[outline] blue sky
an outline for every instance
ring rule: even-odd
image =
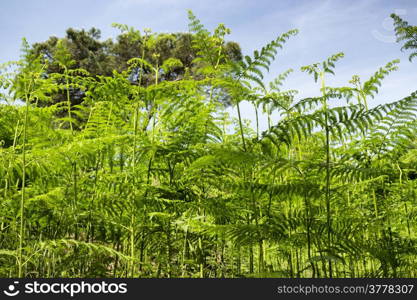
[[[400,52],[400,45],[395,42],[392,22],[389,16],[393,11],[413,24],[417,24],[417,0],[333,0],[213,0],[209,1],[187,0],[62,0],[12,1],[0,0],[0,63],[17,59],[22,38],[26,37],[30,43],[46,40],[51,35],[63,37],[68,27],[88,29],[93,26],[101,29],[103,39],[114,37],[118,32],[110,26],[114,22],[131,25],[139,29],[148,28],[158,32],[188,31],[187,9],[191,9],[196,15],[209,29],[213,29],[218,23],[224,23],[233,31],[229,38],[239,43],[244,53],[249,54],[282,33],[295,27],[300,30],[299,35],[291,39],[280,53],[265,80],[270,80],[290,67],[295,70],[286,83],[285,89],[300,89],[300,97],[312,96],[318,94],[318,87],[309,76],[299,71],[301,66],[324,60],[329,56],[340,51],[345,52],[345,58],[337,64],[336,75],[328,78],[329,85],[346,85],[353,74],[359,75],[365,80],[380,67],[397,57],[401,60],[400,69],[389,76],[371,105],[395,101],[408,95],[417,88],[417,70],[416,63],[409,63],[407,53]],[[249,105],[244,105],[243,112],[247,118],[253,119],[253,113]],[[266,125],[262,119],[262,128]]]

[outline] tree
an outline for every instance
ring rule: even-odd
[[[89,31],[69,28],[64,38],[52,37],[45,41],[33,44],[31,52],[36,56],[40,55],[48,64],[46,75],[57,73],[63,74],[72,69],[82,69],[86,71],[94,78],[101,76],[111,76],[114,71],[120,72],[130,72],[130,80],[132,84],[147,86],[153,83],[157,74],[159,81],[172,81],[181,79],[187,74],[194,77],[196,68],[195,61],[198,55],[197,51],[193,45],[196,35],[191,33],[152,33],[148,28],[142,32],[126,25],[116,23],[112,25],[121,31],[114,41],[110,39],[102,41],[100,30],[93,27]],[[69,93],[72,105],[80,104],[85,96],[84,92],[77,88],[70,88],[70,91],[60,91],[52,95],[52,103],[66,102]],[[242,60],[241,50],[239,44],[232,42],[223,42],[221,46],[229,59],[236,61]],[[128,62],[135,58],[142,58],[150,64],[142,65],[142,70],[139,65],[130,69]],[[165,70],[160,69],[168,59],[175,59],[180,62]],[[64,52],[72,62],[70,66],[64,66],[60,61]],[[148,67],[152,65],[158,68],[156,74],[154,68]],[[142,82],[138,82],[140,76]]]

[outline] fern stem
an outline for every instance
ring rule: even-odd
[[[259,140],[259,121],[258,110],[255,104],[254,106],[255,110],[256,122],[256,132],[257,140]]]
[[[72,134],[74,133],[73,130],[72,119],[71,108],[71,104],[69,88],[70,88],[69,84],[68,75],[68,71],[65,67],[65,73],[66,85],[66,89],[67,105],[68,113],[70,128]]]
[[[240,130],[240,132],[243,146],[245,153],[247,150],[245,140],[242,121],[241,115],[239,101],[237,104],[238,117]]]
[[[326,185],[325,194],[326,206],[327,232],[327,247],[330,252],[331,246],[331,235],[332,227],[330,197],[330,190],[331,186],[330,175],[330,137],[329,120],[327,104],[327,97],[325,89],[324,71],[320,72],[321,82],[321,86],[323,97],[323,108],[325,111],[325,134],[326,138],[325,142],[326,160]],[[328,260],[329,268],[329,277],[332,278],[332,263],[330,259]]]
[[[23,274],[23,253],[24,231],[24,215],[26,191],[25,187],[26,183],[26,149],[27,131],[27,127],[29,111],[30,97],[29,95],[33,78],[32,77],[29,86],[27,90],[25,88],[25,99],[26,105],[24,117],[23,132],[22,158],[22,187],[21,191],[20,212],[20,220],[19,237],[18,266],[18,277],[21,278]]]

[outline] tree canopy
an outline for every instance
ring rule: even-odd
[[[179,80],[187,76],[202,79],[202,74],[197,72],[198,67],[195,61],[198,55],[197,50],[193,45],[197,37],[192,33],[153,33],[150,29],[146,29],[142,32],[126,25],[115,23],[111,25],[119,29],[121,33],[114,39],[101,40],[101,31],[94,27],[89,30],[68,28],[64,39],[53,36],[46,41],[34,43],[29,51],[35,57],[39,56],[47,63],[46,74],[63,74],[65,69],[70,70],[81,69],[87,71],[89,75],[95,78],[99,76],[111,76],[113,72],[128,72],[130,83],[138,85],[147,86],[155,82],[155,76],[158,76],[158,82]],[[222,40],[221,45],[226,55],[223,59],[230,59],[234,61],[240,61],[242,57],[240,46],[235,42]],[[70,88],[70,97],[72,105],[81,103],[85,93],[76,88]],[[63,102],[66,98],[65,91],[60,90],[54,94],[52,103]],[[130,67],[129,62],[136,58],[146,62],[146,64]],[[227,103],[227,99],[223,98],[223,102]],[[158,69],[156,73],[154,68]]]

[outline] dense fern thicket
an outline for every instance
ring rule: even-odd
[[[263,79],[277,53],[298,31],[292,30],[279,36],[259,50],[239,61],[230,61],[223,45],[230,30],[221,24],[211,33],[190,13],[190,32],[196,36],[193,45],[198,57],[193,61],[194,73],[175,81],[161,80],[179,62],[172,58],[154,66],[143,52],[130,60],[128,69],[108,76],[94,76],[82,69],[68,69],[69,60],[64,46],[59,46],[60,73],[46,75],[47,62],[35,56],[28,45],[24,45],[22,61],[1,65],[0,140],[0,277],[43,277],[417,277],[417,139],[416,122],[417,94],[375,107],[369,104],[386,76],[397,69],[398,61],[389,62],[365,80],[356,76],[344,87],[328,87],[326,79],[334,75],[337,62],[344,56],[340,53],[301,69],[316,81],[320,97],[298,99],[296,90],[284,90],[283,83],[293,70],[288,70],[267,85]],[[250,125],[239,108],[243,100],[254,104],[257,120],[262,114],[268,118],[268,131],[260,132],[258,124]],[[220,99],[228,96],[239,118],[231,119]],[[72,90],[84,91],[84,101],[76,106],[71,102]],[[153,72],[150,85],[141,85],[141,71],[145,69]],[[50,96],[59,92],[67,97],[64,101],[53,104]],[[131,84],[131,73],[136,73],[139,84]]]

